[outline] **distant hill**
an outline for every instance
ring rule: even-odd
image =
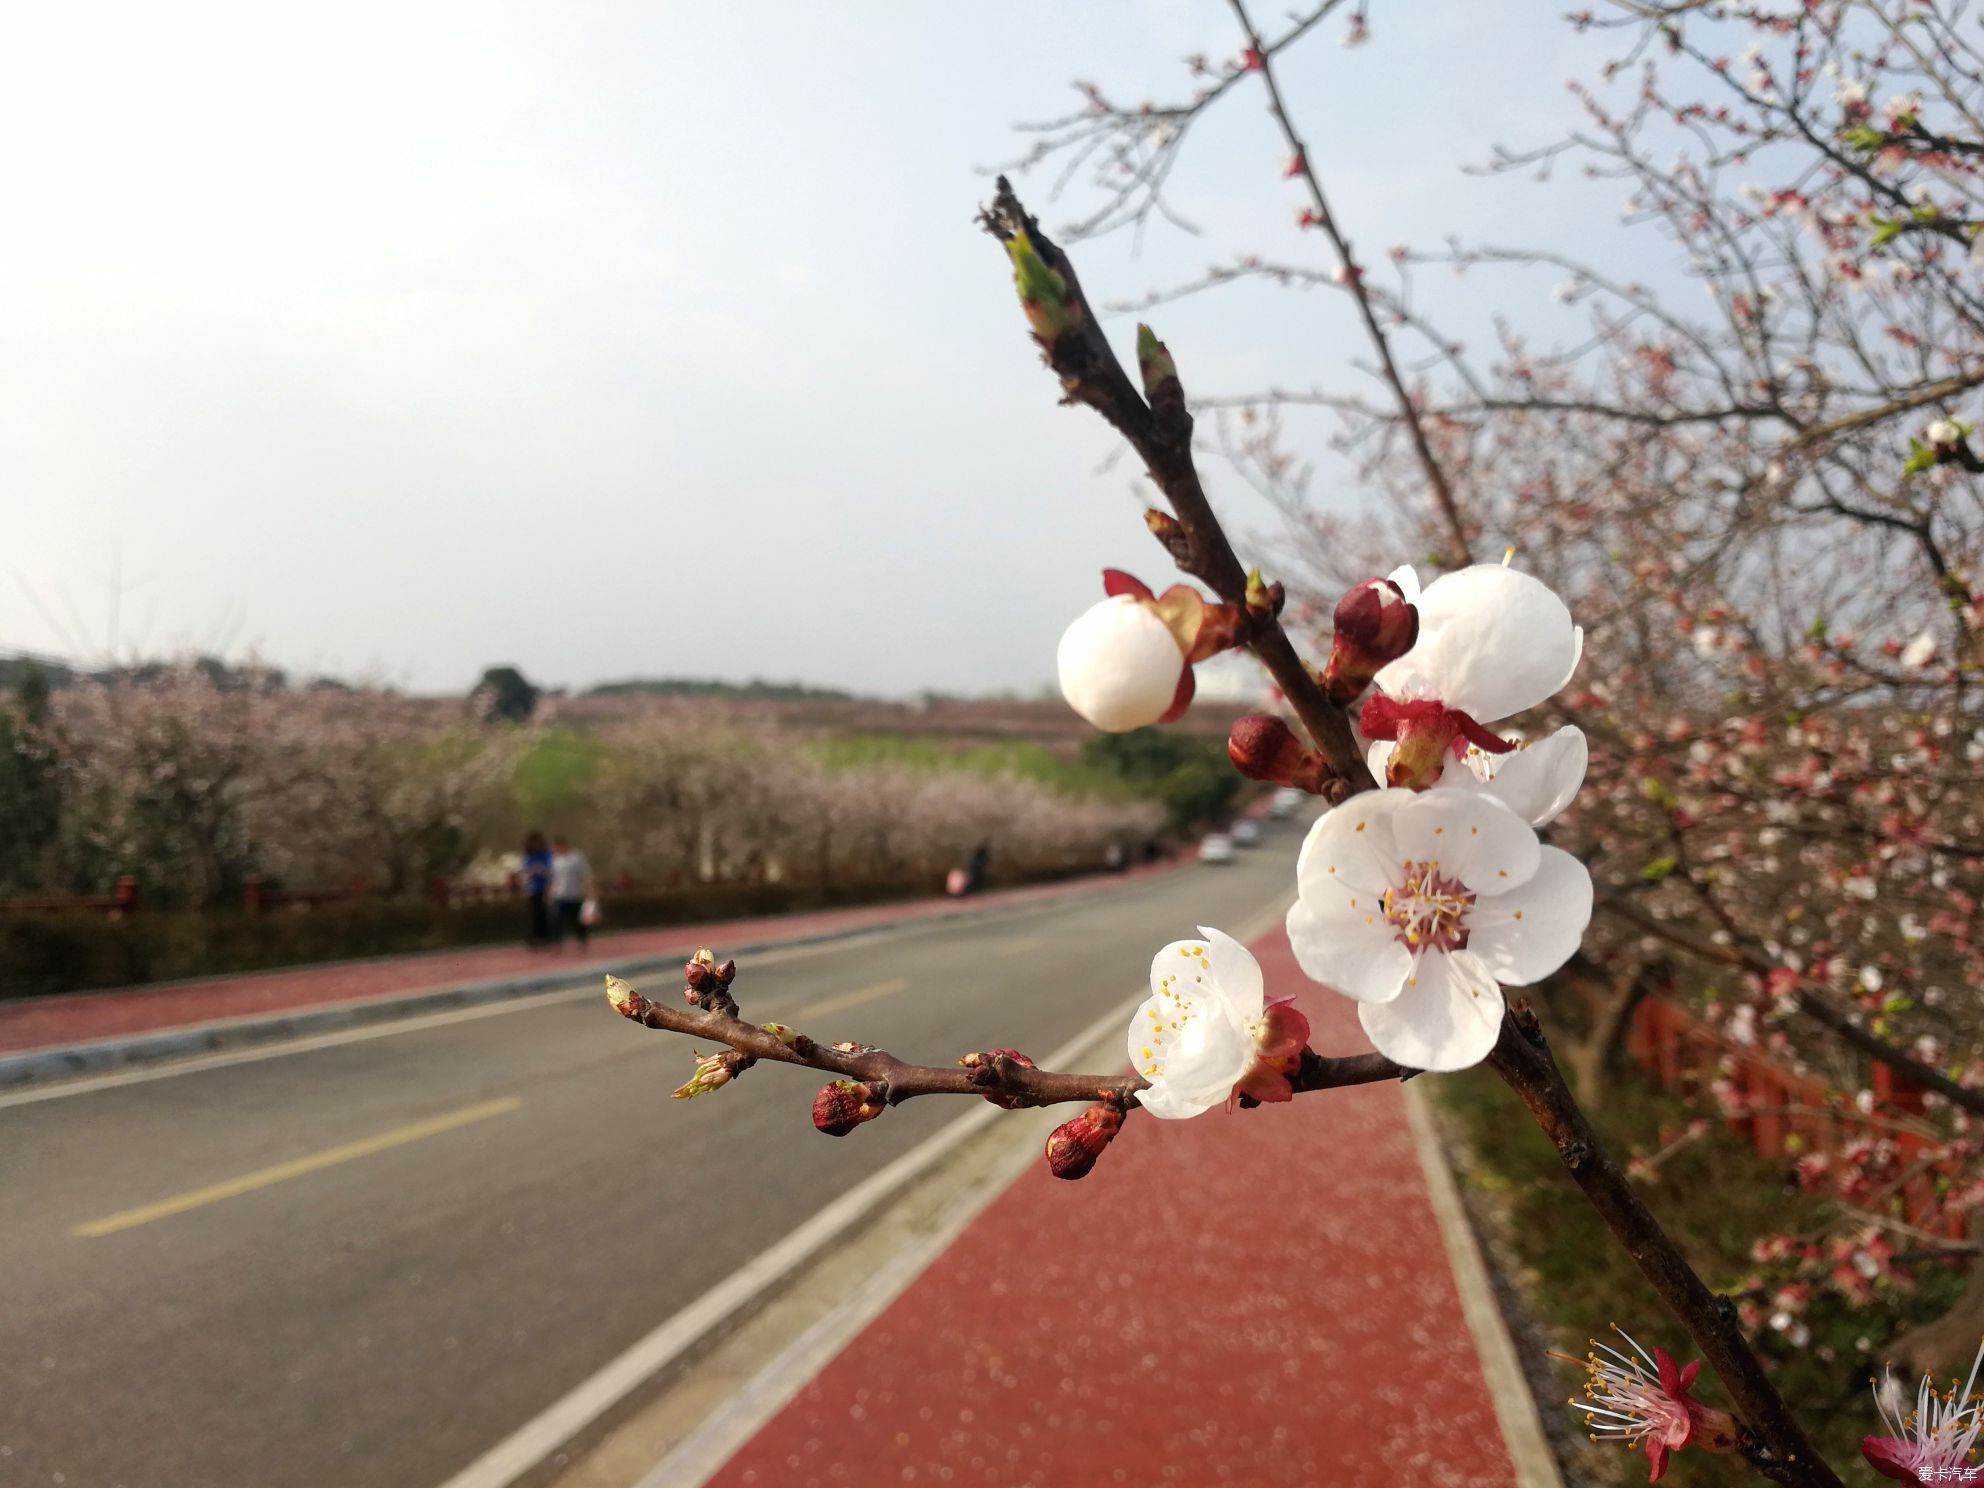
[[[710,698],[723,700],[793,702],[820,701],[846,702],[855,700],[855,695],[845,691],[815,687],[795,682],[784,683],[753,679],[740,684],[717,680],[662,678],[658,679],[632,679],[599,684],[580,694],[587,697],[613,697],[636,696]]]

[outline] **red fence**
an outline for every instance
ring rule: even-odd
[[[1675,1003],[1651,996],[1638,1005],[1628,1037],[1628,1051],[1665,1088],[1687,1083],[1702,1085],[1722,1076],[1733,1082],[1741,1110],[1727,1119],[1728,1129],[1747,1140],[1765,1158],[1782,1158],[1796,1151],[1832,1152],[1849,1140],[1868,1134],[1885,1118],[1907,1119],[1924,1111],[1923,1092],[1883,1062],[1874,1061],[1870,1080],[1876,1103],[1871,1114],[1858,1110],[1849,1097],[1814,1077],[1785,1069],[1754,1048],[1737,1043]],[[1938,1179],[1954,1173],[1951,1166],[1922,1159],[1933,1144],[1913,1131],[1881,1130],[1879,1134],[1894,1142],[1903,1179],[1897,1191],[1903,1218],[1910,1224],[1962,1238],[1962,1221],[1945,1215],[1937,1200]]]

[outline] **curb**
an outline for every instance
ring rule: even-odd
[[[1428,1192],[1496,1419],[1516,1474],[1517,1488],[1565,1488],[1535,1399],[1495,1293],[1487,1267],[1428,1106],[1429,1098],[1419,1084],[1410,1080],[1401,1087],[1407,1118],[1427,1183]]]
[[[519,976],[491,978],[357,1000],[302,1007],[288,1012],[207,1021],[116,1037],[0,1054],[0,1090],[252,1045],[276,1042],[576,987],[590,979],[610,975],[629,979],[680,964],[680,950]],[[724,948],[726,955],[746,956],[775,949],[832,942],[892,930],[1014,914],[1079,897],[1081,891],[879,921],[797,935],[767,938]],[[1112,878],[1097,887],[1137,881]]]

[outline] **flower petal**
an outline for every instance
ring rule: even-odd
[[[1390,1003],[1367,1003],[1359,1007],[1361,1025],[1377,1050],[1403,1066],[1432,1071],[1453,1071],[1478,1064],[1496,1044],[1503,1012],[1503,999],[1499,987],[1476,959],[1465,952],[1427,952],[1421,956],[1403,991]]]
[[[1161,1082],[1138,1092],[1138,1102],[1150,1115],[1163,1119],[1188,1119],[1211,1109],[1226,1099],[1224,1091],[1209,1097],[1187,1097],[1165,1083]]]
[[[1533,575],[1485,563],[1443,575],[1428,586],[1418,600],[1421,636],[1411,652],[1378,672],[1375,683],[1386,693],[1399,698],[1434,698],[1486,725],[1543,702],[1566,684],[1581,655],[1582,637],[1562,600]]]
[[[1496,796],[1478,787],[1437,789],[1416,795],[1392,814],[1393,837],[1401,860],[1437,864],[1441,875],[1457,879],[1482,896],[1498,895],[1526,881],[1535,871],[1539,848],[1534,830]]]
[[[1921,1488],[1921,1481],[1913,1470],[1914,1453],[1908,1443],[1892,1438],[1878,1438],[1870,1435],[1863,1438],[1862,1449],[1863,1459],[1880,1475],[1891,1480]]]
[[[1559,969],[1577,949],[1593,913],[1593,884],[1585,864],[1561,849],[1542,847],[1536,871],[1525,883],[1498,896],[1481,899],[1468,914],[1469,948],[1501,984],[1517,986],[1529,985]]]
[[[1505,758],[1490,781],[1491,791],[1520,816],[1538,828],[1555,818],[1571,801],[1584,780],[1590,753],[1585,735],[1576,726],[1567,726]]]
[[[1211,981],[1241,1021],[1249,1022],[1260,1017],[1265,1006],[1264,977],[1258,962],[1245,946],[1229,935],[1215,928],[1200,926],[1200,932],[1209,944]]]
[[[1384,890],[1399,881],[1400,871],[1391,828],[1392,814],[1413,799],[1413,792],[1403,790],[1381,790],[1359,794],[1317,819],[1307,834],[1296,865],[1297,891],[1303,895],[1344,888],[1381,896]]]
[[[1409,564],[1400,566],[1387,576],[1388,581],[1394,585],[1408,603],[1416,603],[1421,593],[1421,586],[1415,568]]]
[[[1412,955],[1397,937],[1394,927],[1373,910],[1327,910],[1305,899],[1299,899],[1287,916],[1287,931],[1299,965],[1308,977],[1359,1002],[1384,1002],[1398,996],[1412,967]]]

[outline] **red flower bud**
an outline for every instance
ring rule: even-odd
[[[735,979],[737,971],[737,963],[732,959],[724,962],[714,968],[712,973],[718,985],[727,989]]]
[[[1124,1114],[1114,1105],[1104,1103],[1093,1106],[1075,1118],[1056,1128],[1046,1141],[1045,1155],[1054,1177],[1070,1180],[1082,1178],[1092,1170],[1101,1153],[1121,1128]]]
[[[1228,754],[1235,767],[1248,778],[1319,793],[1333,775],[1325,758],[1305,748],[1283,720],[1272,715],[1251,715],[1236,722],[1229,733]]]
[[[973,1053],[960,1057],[959,1064],[964,1067],[974,1069],[994,1067],[998,1061],[1005,1060],[1027,1069],[1033,1069],[1037,1067],[1031,1059],[1015,1050],[1000,1049]],[[984,1097],[991,1103],[1004,1109],[1013,1110],[1025,1108],[1029,1103],[1025,1098],[991,1093]]]
[[[704,961],[691,959],[685,966],[685,979],[687,988],[694,992],[705,992],[717,984],[715,974],[710,965]]]
[[[813,1108],[813,1120],[817,1129],[828,1135],[841,1136],[848,1134],[857,1126],[878,1116],[885,1107],[875,1090],[864,1083],[843,1080],[828,1084],[817,1094]]]
[[[1406,654],[1417,641],[1419,620],[1417,608],[1406,600],[1401,590],[1388,579],[1370,579],[1352,588],[1340,601],[1334,615],[1333,650],[1324,675],[1325,688],[1332,700],[1344,705],[1357,699],[1384,665]]]

